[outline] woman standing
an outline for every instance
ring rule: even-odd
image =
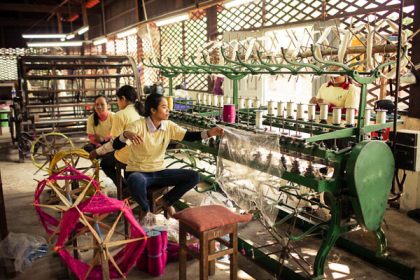
[[[216,127],[206,131],[198,132],[190,132],[169,120],[169,110],[167,100],[160,94],[152,94],[147,97],[145,104],[145,119],[140,119],[129,125],[119,138],[115,139],[113,144],[116,149],[124,147],[127,140],[131,140],[132,144],[129,148],[129,156],[126,171],[126,175],[127,185],[133,197],[141,207],[140,220],[146,215],[149,210],[147,198],[147,188],[154,187],[174,186],[170,191],[158,199],[157,203],[163,206],[168,216],[172,216],[175,211],[172,205],[199,182],[199,174],[193,170],[179,169],[166,169],[164,163],[164,158],[166,150],[171,140],[178,140],[195,141],[214,136],[219,136],[223,135],[223,129]]]
[[[107,142],[112,138],[111,134],[111,130],[114,113],[109,111],[108,110],[108,103],[106,97],[103,95],[99,95],[95,97],[94,104],[94,113],[88,117],[87,122],[87,130],[88,138],[90,143],[85,145],[83,149],[89,153]]]

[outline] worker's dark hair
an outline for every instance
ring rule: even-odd
[[[99,124],[99,116],[94,108],[93,118],[94,120],[94,126],[98,126]],[[102,94],[100,94],[96,96],[94,100],[94,103],[96,103],[97,99],[102,98],[104,98],[107,104],[108,104],[108,100],[106,96]],[[97,104],[93,105],[96,106],[96,105]]]
[[[119,99],[120,99],[125,96],[126,101],[129,103],[133,103],[135,107],[135,108],[140,115],[144,115],[144,107],[142,103],[138,100],[138,96],[137,92],[135,88],[129,85],[125,85],[123,86],[117,90],[116,94]]]
[[[153,93],[149,95],[148,95],[145,102],[145,116],[147,117],[151,116],[151,110],[152,108],[156,110],[158,110],[158,107],[161,101],[164,97],[163,95],[157,93]]]

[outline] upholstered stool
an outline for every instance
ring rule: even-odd
[[[237,256],[238,249],[237,232],[237,224],[240,222],[247,222],[251,220],[252,215],[238,215],[232,212],[224,206],[213,205],[204,206],[186,209],[175,214],[173,217],[179,220],[179,238],[180,242],[179,265],[179,280],[186,280],[186,272],[187,252],[199,259],[200,271],[200,280],[208,279],[208,275],[214,275],[215,271],[215,263],[216,259],[225,255],[230,255],[230,280],[237,280],[237,271],[238,267]],[[187,247],[187,233],[198,238],[200,254],[198,254]],[[228,248],[215,252],[215,240]],[[229,241],[226,241],[220,237],[229,234]],[[188,243],[198,242],[190,240]]]

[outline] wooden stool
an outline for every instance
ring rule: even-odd
[[[123,189],[122,191],[123,185],[124,175],[123,173],[125,172],[126,164],[125,164],[118,162],[117,162],[115,167],[116,169],[116,176],[117,184],[116,182],[117,194],[117,199],[122,200],[123,198]]]
[[[248,222],[253,216],[249,214],[245,215],[238,215],[232,212],[224,206],[213,205],[204,206],[186,209],[175,214],[173,217],[179,220],[179,237],[180,241],[179,264],[179,280],[186,280],[186,274],[187,252],[199,259],[200,269],[200,280],[208,279],[208,275],[214,275],[215,271],[215,263],[216,259],[228,254],[230,255],[230,280],[237,280],[237,271],[238,267],[237,256],[238,249],[237,232],[237,224],[240,222]],[[198,238],[200,253],[198,254],[187,247],[187,234],[188,233]],[[215,240],[228,248],[215,253]],[[229,242],[221,238],[223,236],[229,234]],[[192,242],[188,243],[195,243],[198,241]]]
[[[165,186],[167,187],[150,187],[147,191],[147,197],[150,209],[150,212],[154,214],[158,214],[164,210],[163,207],[163,205],[159,205],[156,203],[157,197],[158,199],[161,195],[162,196],[169,191],[169,187]]]
[[[157,205],[155,200],[169,191],[169,187],[165,186],[166,187],[152,187],[148,189],[147,193],[147,197],[149,204],[150,208],[150,212],[154,213],[152,214],[157,214],[163,211],[163,209],[162,205]],[[127,165],[119,162],[118,161],[116,165],[117,193],[117,199],[121,200],[125,198],[123,194],[123,186],[122,181],[123,183],[124,176],[123,172],[125,171],[126,166]]]

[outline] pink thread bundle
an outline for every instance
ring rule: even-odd
[[[141,270],[149,273],[150,275],[155,277],[164,274],[167,262],[167,247],[168,243],[167,232],[164,227],[155,226],[147,231],[148,239],[146,249],[142,255],[137,263],[137,268]]]

